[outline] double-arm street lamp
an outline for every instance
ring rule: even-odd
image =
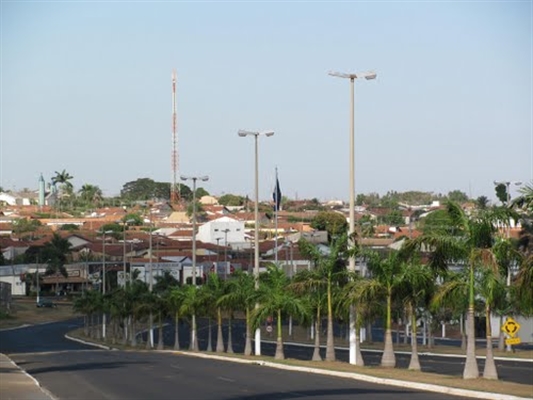
[[[210,178],[207,176],[181,176],[182,181],[192,180],[193,186],[192,190],[193,196],[193,212],[192,216],[193,222],[192,247],[192,281],[194,286],[198,285],[197,284],[196,275],[196,217],[196,184],[197,180],[206,181]]]
[[[349,167],[350,169],[349,178],[349,242],[351,249],[355,245],[354,241],[355,225],[355,175],[354,146],[354,83],[356,79],[362,79],[371,80],[376,78],[377,74],[374,72],[352,73],[329,72],[329,75],[350,80],[350,152]],[[350,364],[358,364],[357,355],[357,341],[355,329],[355,310],[353,306],[350,307],[350,335],[349,358]],[[349,259],[349,272],[355,272],[355,257],[352,255]]]
[[[245,137],[250,136],[254,137],[255,161],[255,205],[254,210],[255,228],[254,245],[255,249],[254,256],[254,268],[255,288],[258,289],[259,285],[259,228],[258,205],[259,201],[258,177],[258,140],[259,136],[264,136],[269,137],[274,135],[274,131],[266,131],[258,132],[243,130],[239,130],[237,134],[241,137]],[[256,328],[255,335],[255,354],[259,356],[261,353],[261,333],[260,328]]]

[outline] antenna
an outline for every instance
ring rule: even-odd
[[[178,145],[177,128],[176,94],[177,74],[176,70],[174,68],[171,75],[172,87],[172,139],[171,162],[172,178],[170,192],[170,200],[171,204],[175,204],[180,200],[180,195],[179,186],[177,185],[178,165],[178,154],[177,149]]]

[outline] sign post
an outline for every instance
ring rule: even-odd
[[[513,345],[520,344],[522,340],[518,337],[516,337],[516,335],[520,329],[520,324],[510,317],[508,317],[502,327],[502,331],[506,333],[509,337],[505,340],[506,345]]]

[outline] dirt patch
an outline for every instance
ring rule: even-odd
[[[35,299],[21,300],[17,299],[12,304],[10,312],[7,314],[2,314],[0,321],[0,329],[5,329],[28,325],[64,320],[79,316],[73,311],[71,303],[63,301],[53,302],[58,306],[53,308],[37,308]]]

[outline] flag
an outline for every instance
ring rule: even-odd
[[[276,175],[276,183],[273,194],[274,206],[274,211],[280,211],[281,207],[281,198],[282,196],[280,188],[279,181],[278,177]]]

